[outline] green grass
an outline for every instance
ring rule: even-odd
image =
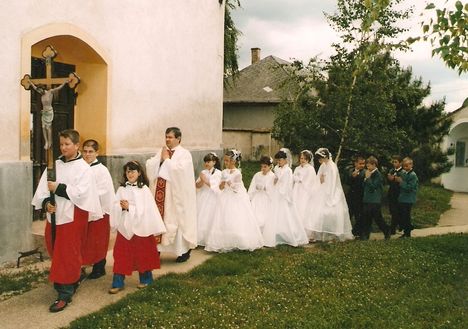
[[[317,248],[298,248],[284,247],[247,252],[236,252],[217,255],[189,273],[165,275],[145,290],[130,295],[98,312],[72,322],[71,328],[380,328],[466,328],[468,315],[468,235],[452,235],[448,236],[385,241],[373,241],[318,245]]]
[[[0,272],[0,299],[5,299],[14,295],[18,295],[30,290],[38,284],[47,280],[48,271],[44,271],[32,268],[17,272],[5,271],[5,270]]]
[[[449,191],[438,185],[424,184],[420,186],[417,197],[417,201],[412,211],[413,224],[415,228],[422,228],[431,227],[437,225],[441,214],[450,208],[450,199],[452,196],[453,192]],[[259,162],[242,162],[242,172],[244,184],[247,189],[254,174],[260,170],[260,166]],[[384,199],[382,208],[384,217],[389,224],[390,222],[390,216],[386,199]],[[384,195],[387,195],[388,186],[383,187],[385,191]]]

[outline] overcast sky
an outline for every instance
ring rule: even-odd
[[[324,16],[323,12],[332,13],[336,10],[336,0],[240,0],[242,8],[236,9],[233,14],[236,25],[243,32],[239,39],[240,69],[250,65],[250,49],[254,47],[261,47],[261,59],[271,54],[286,60],[297,59],[308,61],[311,57],[318,56],[324,59],[328,58],[333,52],[331,46],[332,42],[339,40],[336,34],[329,26]],[[430,44],[425,42],[419,42],[413,45],[411,52],[397,54],[397,58],[401,61],[402,65],[412,67],[414,76],[421,77],[425,83],[430,82],[432,88],[431,97],[424,101],[438,100],[445,97],[447,103],[446,110],[452,111],[460,107],[463,102],[468,96],[468,79],[467,74],[458,77],[457,72],[446,67],[438,57],[431,58],[431,51]],[[420,15],[425,6],[426,0],[406,0],[402,5],[408,7],[412,5],[415,7],[412,19],[404,24],[410,29],[411,36],[417,36],[421,34],[421,29],[419,23],[422,19]],[[444,5],[445,0],[434,0],[436,4]],[[449,0],[449,4],[456,1]]]

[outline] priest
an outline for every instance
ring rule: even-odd
[[[180,145],[181,139],[181,132],[179,128],[175,127],[170,127],[166,129],[165,135],[166,145],[153,157],[146,162],[146,167],[151,189],[155,195],[155,200],[166,227],[167,231],[161,238],[161,245],[157,248],[162,252],[170,252],[177,256],[176,262],[184,262],[188,260],[190,256],[190,251],[197,246],[196,197],[196,193],[193,163],[191,153]]]

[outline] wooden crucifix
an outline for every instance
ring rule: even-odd
[[[21,80],[21,84],[27,91],[32,89],[40,94],[42,106],[41,115],[42,129],[45,142],[44,147],[46,151],[47,166],[49,170],[53,168],[52,138],[53,134],[52,128],[52,124],[54,116],[52,105],[54,93],[61,89],[66,83],[72,90],[80,83],[80,79],[74,72],[70,73],[68,77],[60,78],[52,78],[52,69],[53,59],[57,56],[58,52],[49,44],[42,53],[43,58],[45,59],[46,71],[46,77],[44,78],[32,79],[30,75],[26,74]],[[54,88],[52,87],[58,85],[59,86]]]

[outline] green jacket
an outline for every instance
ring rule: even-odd
[[[364,192],[363,203],[381,203],[383,190],[383,178],[381,173],[376,169],[369,178],[365,178],[363,183],[364,187]]]
[[[398,198],[398,202],[403,203],[407,203],[414,204],[416,201],[416,196],[418,188],[418,178],[415,172],[412,170],[408,172],[403,172],[402,176],[402,181],[400,184],[400,193]]]

